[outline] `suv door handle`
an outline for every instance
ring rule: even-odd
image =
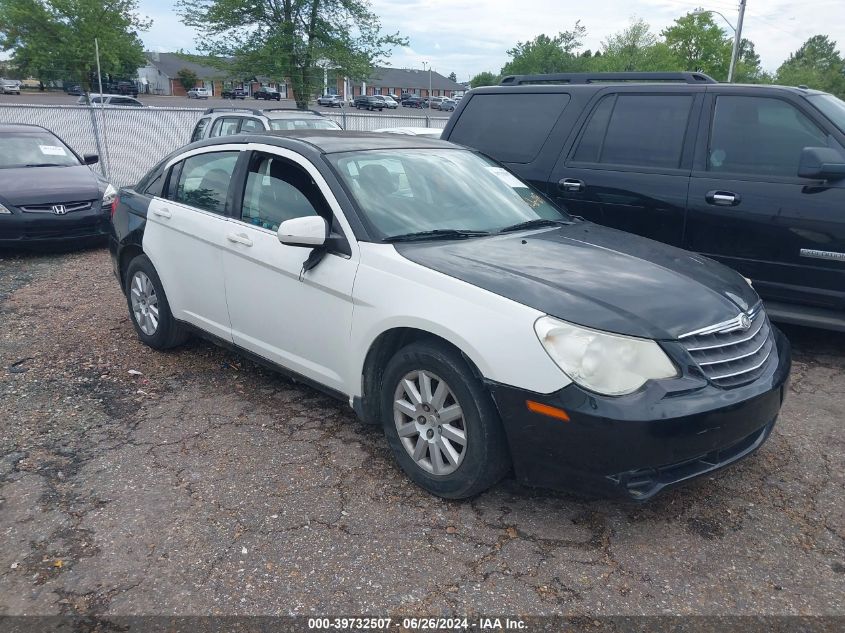
[[[567,178],[559,180],[558,187],[562,190],[568,192],[582,192],[585,188],[585,184],[582,180]]]
[[[172,215],[169,209],[165,208],[154,208],[153,213],[158,216],[165,218],[171,218]]]
[[[227,239],[231,242],[241,244],[247,246],[252,246],[253,243],[246,234],[240,233],[238,234],[232,233],[227,234]]]
[[[709,192],[705,195],[705,199],[709,204],[719,206],[737,206],[741,201],[741,195],[732,192],[715,190]]]

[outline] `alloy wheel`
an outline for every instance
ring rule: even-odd
[[[149,277],[143,271],[137,271],[133,276],[130,286],[130,297],[134,319],[143,333],[150,336],[154,335],[158,328],[159,320],[159,313],[158,298],[153,284]]]
[[[394,420],[401,443],[407,452],[419,467],[433,475],[448,475],[457,470],[466,455],[467,435],[463,411],[454,393],[446,382],[436,375],[426,370],[415,370],[405,375],[395,389],[393,410]]]

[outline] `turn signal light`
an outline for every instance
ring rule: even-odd
[[[568,414],[565,410],[531,400],[526,400],[526,405],[529,410],[533,412],[567,422],[569,422],[570,418]]]

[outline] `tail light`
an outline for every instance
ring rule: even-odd
[[[115,196],[111,204],[111,209],[110,216],[113,218],[117,208],[119,200],[119,196]]]

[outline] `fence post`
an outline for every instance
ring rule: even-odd
[[[430,117],[428,113],[426,113],[425,117],[426,121],[426,126],[424,127],[428,128],[431,127],[430,122]]]
[[[106,163],[107,158],[103,152],[100,136],[100,132],[97,123],[95,110],[93,105],[91,102],[89,97],[88,102],[96,146],[98,154],[101,158],[99,165],[101,173],[106,179],[109,179],[108,169]]]
[[[345,108],[341,108],[342,119],[343,123],[343,129],[345,130],[347,129],[347,125],[346,114]]]

